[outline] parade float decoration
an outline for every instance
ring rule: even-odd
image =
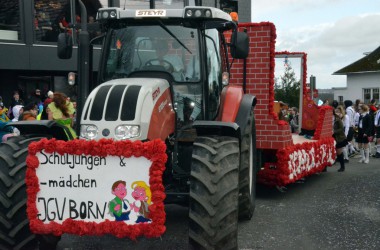
[[[234,63],[231,69],[231,83],[238,84],[245,74],[247,92],[256,96],[258,101],[255,107],[256,129],[256,144],[258,151],[258,164],[261,169],[258,173],[258,182],[266,185],[283,187],[302,179],[307,176],[321,172],[327,167],[332,165],[335,159],[335,142],[332,136],[332,129],[333,119],[332,108],[328,106],[317,106],[310,96],[310,91],[306,86],[307,72],[307,54],[303,52],[275,51],[276,35],[276,28],[271,22],[262,22],[260,23],[240,23],[239,27],[246,30],[250,37],[250,53],[245,62],[247,69],[244,73],[244,62]],[[301,128],[300,133],[291,133],[289,122],[279,119],[274,107],[275,58],[299,58],[301,62],[301,83],[300,104]]]
[[[162,184],[162,175],[167,157],[165,153],[166,145],[160,140],[146,142],[116,141],[103,139],[98,141],[72,140],[67,142],[53,139],[49,140],[44,139],[30,145],[27,160],[27,167],[26,180],[28,197],[27,210],[31,229],[34,233],[59,235],[66,233],[81,235],[95,235],[112,234],[118,237],[127,237],[134,239],[139,236],[152,237],[157,237],[163,234],[165,230],[165,215],[163,201],[165,197],[164,188]]]

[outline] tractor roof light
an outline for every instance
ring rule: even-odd
[[[194,16],[198,18],[202,16],[202,12],[199,10],[195,10],[194,15]]]
[[[99,19],[116,19],[118,14],[116,9],[101,9],[100,11],[99,9],[98,15]]]
[[[207,18],[211,18],[212,15],[211,10],[207,10],[205,11],[205,15]]]
[[[192,17],[193,13],[194,12],[190,9],[189,9],[187,10],[186,11],[186,17]]]
[[[101,15],[102,19],[108,19],[109,15],[109,12],[108,11],[105,11],[101,12]]]
[[[185,12],[185,18],[212,18],[212,13],[210,9],[204,8],[193,8],[189,9],[188,7]]]
[[[115,10],[112,10],[110,13],[110,18],[114,18],[113,19],[117,17],[117,14]]]

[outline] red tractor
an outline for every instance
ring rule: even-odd
[[[249,45],[247,33],[237,31],[237,25],[228,14],[216,8],[189,6],[182,9],[151,10],[135,10],[116,8],[99,9],[97,18],[102,30],[102,55],[100,60],[97,86],[88,94],[85,89],[95,84],[88,82],[88,54],[90,46],[86,37],[80,41],[79,86],[81,99],[78,119],[81,139],[90,140],[108,139],[149,141],[159,138],[166,143],[168,160],[163,178],[167,204],[174,203],[189,206],[189,241],[192,247],[210,249],[237,249],[238,219],[250,219],[254,213],[256,176],[258,169],[256,162],[256,142],[254,108],[257,98],[244,92],[241,86],[228,86],[231,63],[229,57],[239,59],[248,57]],[[19,227],[28,225],[25,213],[25,187],[24,182],[27,145],[44,137],[68,140],[64,128],[52,121],[13,124],[23,133],[21,137],[14,138],[1,145],[1,169],[4,183],[1,187],[3,205],[2,216],[9,220],[0,240],[4,244],[11,247],[22,239],[27,239],[28,232],[13,233]],[[60,37],[58,54],[65,59],[71,56],[70,40],[67,34]],[[16,189],[22,196],[13,196]],[[86,27],[82,25],[82,31],[86,32]]]

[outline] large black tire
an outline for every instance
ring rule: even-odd
[[[248,119],[242,139],[241,144],[240,162],[239,179],[239,220],[250,220],[252,217],[255,209],[256,201],[256,190],[257,168],[257,160],[256,137],[256,133],[254,115],[253,110],[251,110],[249,119]]]
[[[190,183],[189,229],[189,242],[191,248],[198,249],[237,249],[238,217],[238,189],[239,167],[239,142],[237,138],[218,136],[211,136],[207,137],[198,137],[193,145],[192,164]]]
[[[39,245],[35,235],[30,232],[29,227],[29,223],[26,212],[26,203],[27,199],[25,179],[26,167],[26,157],[28,153],[28,148],[29,144],[35,141],[38,141],[44,137],[30,137],[19,136],[9,138],[7,142],[0,144],[0,249],[34,249]],[[48,237],[44,237],[45,246],[50,239],[51,238],[58,243],[57,237]]]

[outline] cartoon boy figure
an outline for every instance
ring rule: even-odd
[[[112,194],[115,195],[115,198],[109,202],[109,210],[110,214],[114,216],[116,221],[124,221],[129,220],[129,219],[130,210],[128,210],[128,205],[125,203],[124,198],[125,198],[127,194],[126,183],[125,181],[117,180],[112,186]]]

